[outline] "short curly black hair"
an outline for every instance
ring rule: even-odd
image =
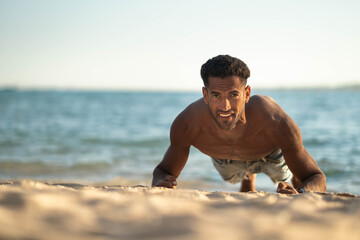
[[[228,55],[219,55],[209,60],[204,64],[202,65],[201,70],[201,76],[203,80],[205,87],[208,87],[209,81],[209,77],[222,77],[220,78],[231,76],[238,76],[243,84],[246,85],[248,76],[250,78],[250,71],[246,64],[238,58],[232,57]]]

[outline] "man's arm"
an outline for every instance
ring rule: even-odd
[[[162,161],[154,170],[153,173],[152,187],[161,187],[174,188],[177,184],[176,179],[180,174],[181,171],[184,167],[186,163],[189,153],[189,147],[184,147],[171,144],[166,152]]]
[[[190,140],[193,135],[192,128],[187,125],[185,118],[187,112],[182,112],[174,121],[171,128],[170,133],[170,145],[165,154],[160,164],[154,169],[153,174],[152,187],[162,187],[173,188],[177,185],[176,178],[179,176],[187,161],[191,144],[190,145]]]
[[[298,182],[299,182],[297,187],[296,185],[296,189],[289,184],[285,183],[281,184],[281,182],[278,187],[277,192],[282,193],[287,193],[294,194],[298,193],[298,190],[303,191],[325,192],[326,188],[326,177],[320,169],[312,157],[306,150],[303,146],[300,151],[293,150],[291,149],[283,150],[283,154],[287,164],[289,168]]]
[[[282,136],[278,138],[278,141],[286,162],[289,168],[298,182],[299,182],[297,188],[302,189],[309,191],[324,192],[326,189],[326,177],[320,169],[315,161],[305,148],[303,145],[301,133],[299,128],[295,122],[287,115],[282,121],[279,131]],[[278,190],[276,190],[280,193],[297,193],[297,189],[287,187],[283,188],[279,184]]]
[[[307,151],[303,145],[301,133],[299,128],[295,122],[276,104],[278,108],[277,114],[274,117],[275,121],[272,123],[276,123],[271,128],[269,137],[275,144],[281,148],[283,155],[288,166],[294,176],[297,183],[296,189],[289,184],[285,183],[280,183],[276,192],[290,194],[298,193],[297,189],[303,189],[307,191],[325,192],[326,188],[326,178],[313,158]]]

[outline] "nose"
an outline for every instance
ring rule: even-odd
[[[231,109],[230,101],[226,98],[223,98],[220,103],[220,107],[219,105],[220,110],[225,112]]]

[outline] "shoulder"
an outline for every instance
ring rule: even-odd
[[[201,130],[200,125],[202,116],[206,113],[205,109],[206,106],[202,99],[199,99],[188,106],[176,117],[172,124],[170,132],[170,139],[172,143],[178,144],[191,145],[194,139],[200,134]]]
[[[261,119],[262,120],[266,123],[273,124],[286,118],[286,114],[285,112],[279,105],[275,100],[268,96],[262,95],[256,95],[252,96],[247,104],[247,112],[252,116],[253,116],[259,120]]]
[[[271,112],[278,109],[280,106],[276,103],[274,99],[269,96],[263,95],[254,95],[252,96],[251,96],[248,104],[262,110],[262,112],[266,113]]]
[[[302,143],[302,139],[300,130],[298,126],[294,120],[287,114],[275,100],[268,96],[256,95],[250,99],[249,103],[251,104],[250,108],[253,113],[254,111],[257,116],[257,120],[262,119],[264,130],[266,134],[274,143],[280,147],[285,148],[298,148]]]

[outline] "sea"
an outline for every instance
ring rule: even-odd
[[[202,97],[200,92],[155,92],[93,91],[28,90],[4,89],[0,92],[0,181],[27,179],[46,181],[64,181],[105,182],[117,179],[119,183],[130,181],[134,184],[150,186],[153,169],[161,160],[169,144],[169,130],[173,120],[186,106]],[[360,91],[352,89],[297,89],[259,90],[253,89],[252,94],[270,95],[298,124],[302,133],[304,146],[313,157],[327,177],[327,192],[346,192],[360,195]],[[240,186],[224,182],[214,168],[209,157],[192,147],[188,161],[178,180],[179,186],[212,191],[238,191]],[[276,187],[265,174],[259,174],[256,182],[257,190],[275,192]]]

